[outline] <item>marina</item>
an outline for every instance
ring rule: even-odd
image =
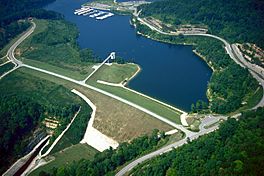
[[[87,13],[83,14],[83,16],[91,15],[99,11],[95,10],[93,10]]]
[[[83,16],[87,16],[91,18],[93,18],[97,20],[103,20],[108,18],[112,16],[114,16],[114,14],[108,11],[96,9],[92,7],[88,6],[82,6],[80,9],[76,9],[74,12],[75,15]]]
[[[191,46],[175,45],[166,44],[161,42],[154,41],[138,35],[129,21],[131,16],[119,15],[115,15],[104,20],[99,20],[95,18],[90,18],[89,16],[77,15],[74,14],[75,9],[79,9],[85,6],[81,6],[87,2],[87,0],[58,0],[46,7],[47,10],[53,10],[62,13],[65,17],[65,19],[75,24],[78,28],[80,33],[78,38],[78,42],[81,48],[91,48],[97,56],[103,58],[111,52],[115,51],[117,56],[121,57],[129,61],[133,61],[138,64],[139,64],[142,70],[135,78],[131,80],[127,86],[132,89],[147,95],[158,99],[187,111],[191,110],[191,104],[199,100],[207,101],[206,93],[208,81],[210,80],[212,71],[205,62],[193,53]],[[93,4],[88,6],[91,8],[99,11],[112,12],[104,9],[99,8]]]

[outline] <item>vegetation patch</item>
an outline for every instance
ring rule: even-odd
[[[130,161],[141,155],[145,154],[151,151],[160,147],[168,142],[168,137],[166,137],[164,132],[158,132],[158,130],[154,130],[150,136],[143,136],[135,139],[130,142],[132,143],[123,143],[115,150],[110,149],[96,155],[93,160],[82,160],[78,162],[65,167],[56,168],[51,175],[81,175],[113,175],[114,171],[117,167],[122,165],[129,161]],[[47,172],[44,170],[43,174]]]
[[[112,83],[120,83],[130,78],[138,71],[139,67],[135,64],[130,63],[124,64],[119,64],[113,63],[111,66],[105,65],[102,66],[91,78],[92,81],[95,82],[98,80],[100,80]]]
[[[247,1],[249,0],[231,1],[228,2],[220,0],[200,0],[202,1],[191,0],[187,1],[183,0],[167,0],[163,1],[157,1],[153,3],[143,5],[138,8],[138,11],[142,10],[141,12],[141,16],[152,16],[161,20],[174,26],[179,26],[187,24],[207,25],[209,29],[209,33],[225,38],[230,41],[235,42],[245,43],[246,42],[255,43],[262,48],[264,47],[264,43],[263,40],[264,36],[262,30],[260,30],[264,28],[264,3],[261,1],[253,0]]]
[[[250,99],[256,99],[260,100],[262,97],[256,97],[254,98],[250,95],[254,95],[255,90],[261,88],[258,83],[251,75],[248,70],[241,67],[234,62],[225,51],[222,43],[218,40],[206,37],[193,37],[180,35],[178,36],[171,36],[165,35],[152,31],[152,30],[136,21],[135,24],[139,32],[152,38],[161,41],[174,44],[188,44],[193,46],[193,50],[202,57],[213,70],[214,71],[208,86],[207,96],[209,101],[208,105],[204,102],[199,101],[198,105],[192,105],[193,112],[207,112],[209,110],[215,113],[222,113],[224,114],[236,111],[238,109],[245,106]]]
[[[166,154],[157,157],[135,168],[130,174],[143,176],[141,175],[263,175],[264,152],[264,140],[263,136],[264,132],[263,130],[264,124],[264,109],[261,108],[255,111],[244,112],[238,121],[234,119],[229,119],[221,124],[219,130],[209,134],[191,142],[187,145],[186,145]]]
[[[41,68],[57,73],[77,79],[83,79],[93,71],[91,67],[96,63],[100,61],[89,49],[85,49],[81,50],[78,45],[76,41],[78,35],[78,31],[76,27],[72,24],[65,21],[59,20],[41,20],[33,19],[36,24],[36,28],[32,35],[27,38],[18,48],[16,51],[16,56],[27,64],[35,66],[36,65]]]
[[[1,20],[0,29],[1,27],[0,34],[0,49],[4,49],[4,50],[0,52],[0,57],[4,56],[6,54],[7,50],[7,45],[8,43],[22,32],[26,30],[30,25],[30,24],[27,20],[23,20],[29,17],[34,17],[46,19],[62,19],[62,15],[52,11],[48,11],[40,8],[52,2],[55,0],[15,0],[7,1],[1,0],[1,13],[5,15],[0,15],[0,22]]]
[[[39,140],[39,139],[45,135],[46,129],[42,123],[45,118],[56,118],[59,122],[59,126],[54,130],[53,134],[52,141],[57,137],[70,121],[79,106],[82,106],[82,110],[71,127],[65,135],[65,138],[69,139],[70,143],[68,144],[64,144],[57,143],[59,150],[77,143],[82,139],[84,133],[89,119],[90,107],[79,98],[70,92],[70,90],[62,86],[45,80],[34,77],[21,71],[22,69],[18,69],[18,70],[8,75],[1,80],[0,85],[0,92],[1,100],[6,102],[1,103],[1,111],[0,111],[2,122],[7,124],[2,126],[1,133],[7,136],[1,136],[1,140],[6,140],[1,142],[3,148],[0,153],[4,153],[8,156],[1,158],[5,159],[1,165],[1,173],[17,159],[30,151]],[[9,135],[9,130],[11,130],[12,135]],[[9,163],[5,158],[8,158]]]
[[[87,88],[65,80],[39,72],[25,68],[22,68],[21,71],[34,77],[43,79],[51,81],[55,83],[63,86],[69,89],[75,89],[82,93],[88,98],[96,105],[97,109],[94,123],[94,127],[104,134],[114,139],[119,142],[129,141],[135,138],[144,134],[150,134],[154,129],[158,129],[162,131],[168,131],[173,129],[172,127],[149,115],[135,108],[121,102],[112,98],[92,90]]]
[[[14,66],[14,64],[12,63],[8,63],[2,66],[0,66],[0,76],[12,69]]]
[[[61,168],[66,167],[76,162],[78,162],[85,159],[86,160],[92,160],[94,157],[98,152],[97,150],[93,148],[86,144],[77,144],[63,150],[59,152],[57,152],[43,159],[49,163],[43,166],[42,166],[30,173],[30,176],[36,176],[43,175],[44,172],[43,171],[50,173],[55,173],[56,169],[54,168]]]

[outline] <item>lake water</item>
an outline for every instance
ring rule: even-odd
[[[104,58],[110,54],[110,52],[115,51],[117,55],[127,59],[132,59],[139,64],[142,69],[139,75],[129,83],[129,87],[143,93],[163,101],[187,111],[190,110],[191,104],[200,99],[206,101],[207,101],[206,94],[207,84],[212,73],[206,63],[193,53],[191,46],[172,45],[159,42],[137,35],[135,30],[129,23],[130,16],[114,16],[102,21],[97,21],[87,16],[78,16],[73,14],[74,9],[78,8],[87,1],[83,0],[57,0],[57,1],[47,6],[47,9],[56,11],[62,13],[65,17],[65,19],[77,25],[80,33],[78,40],[81,48],[90,48],[100,57]]]

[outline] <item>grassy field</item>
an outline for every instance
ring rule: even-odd
[[[113,138],[119,142],[128,141],[144,134],[150,134],[153,129],[158,129],[163,131],[167,131],[173,129],[172,127],[166,124],[139,110],[107,96],[79,85],[45,74],[28,69],[24,68],[21,71],[30,75],[49,80],[56,83],[64,86],[70,89],[74,88],[79,91],[85,95],[97,106],[97,110],[94,123],[94,127],[96,128],[106,135]]]
[[[77,80],[82,80],[86,78],[88,74],[89,74],[93,71],[92,68],[93,64],[92,63],[82,71],[81,69],[81,71],[76,67],[79,67],[79,65],[71,65],[71,68],[73,68],[69,70],[64,68],[52,65],[47,63],[34,60],[28,59],[21,59],[24,63],[29,65],[37,67],[43,69],[48,70],[52,72],[66,76]]]
[[[48,160],[55,159],[53,160],[47,164],[37,169],[30,174],[30,176],[39,176],[39,174],[43,169],[45,172],[49,172],[52,173],[53,166],[54,167],[60,168],[59,167],[67,165],[73,162],[74,161],[78,161],[82,159],[92,160],[94,156],[98,151],[88,145],[84,144],[77,144],[70,147],[45,158],[45,160],[50,161]]]
[[[8,63],[0,67],[0,75],[1,75],[10,70],[14,67],[14,64],[12,63]]]
[[[96,82],[97,80],[101,80],[113,83],[119,83],[132,76],[136,72],[138,68],[137,65],[131,64],[127,64],[123,65],[118,65],[106,66],[106,65],[102,67],[88,80],[87,84],[89,84],[106,91],[139,105],[151,111],[172,121],[176,123],[180,124],[180,117],[181,113],[161,104],[150,99],[137,94],[121,87],[118,87],[101,84]]]
[[[34,77],[32,77],[32,75],[22,72],[23,68],[20,68],[3,78],[0,82],[0,94],[9,95],[17,94],[18,95],[22,94],[32,98],[42,105],[48,105],[53,104],[62,105],[69,104],[69,106],[72,102],[81,103],[82,100],[77,96],[73,94],[67,89],[61,85],[55,84],[49,81],[41,79]]]
[[[110,66],[106,65],[104,65],[91,77],[91,81],[95,82],[98,80],[100,80],[113,83],[120,83],[127,79],[128,79],[134,75],[137,71],[140,68],[135,64],[118,64],[114,63]]]
[[[128,90],[121,87],[117,87],[106,85],[101,84],[97,83],[93,82],[95,83],[88,82],[92,85],[96,87],[106,91],[123,98],[134,103],[143,107],[155,113],[172,121],[179,124],[181,123],[180,121],[180,117],[181,113],[170,108],[161,104],[150,99],[134,93]]]

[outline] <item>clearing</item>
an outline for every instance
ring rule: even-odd
[[[131,91],[131,90],[120,87],[102,84],[101,83],[97,83],[97,80],[108,81],[106,82],[115,83],[119,83],[129,79],[131,77],[138,71],[138,66],[134,64],[122,64],[124,65],[116,64],[110,65],[112,66],[105,65],[98,70],[88,81],[87,84],[89,84],[125,99],[134,103],[155,113],[163,117],[168,119],[173,122],[180,124],[180,116],[182,113],[162,104],[156,101],[151,100],[151,99]]]

